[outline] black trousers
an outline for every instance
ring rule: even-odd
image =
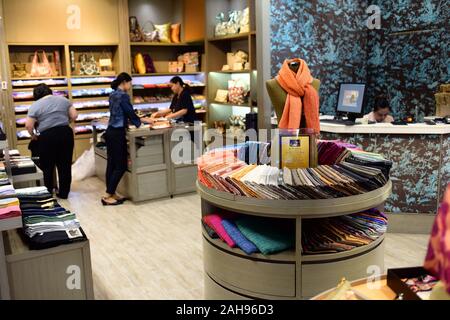
[[[105,138],[107,149],[107,158],[106,181],[107,188],[106,192],[109,194],[114,195],[116,191],[118,185],[120,181],[127,169],[128,163],[126,132],[124,128],[118,128],[108,127],[105,133]]]
[[[44,175],[44,183],[51,194],[53,192],[54,182],[54,170],[56,166],[58,172],[59,182],[59,196],[62,198],[67,198],[70,190],[72,179],[71,169],[72,165],[72,159],[74,147],[74,136],[72,128],[68,126],[62,126],[49,129],[41,133],[39,137],[39,143],[40,165]]]

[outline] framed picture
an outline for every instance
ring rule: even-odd
[[[316,137],[313,133],[303,130],[281,130],[279,136],[279,151],[280,155],[279,162],[279,166],[281,169],[285,168],[293,169],[314,167],[317,165],[316,160],[317,151]]]

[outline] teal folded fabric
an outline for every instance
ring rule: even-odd
[[[254,244],[260,250],[262,254],[267,255],[290,249],[295,246],[295,228],[285,228],[285,226],[275,223],[273,219],[268,219],[252,217],[242,217],[235,221],[238,228],[245,237]]]

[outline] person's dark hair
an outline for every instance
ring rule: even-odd
[[[124,73],[119,74],[116,79],[112,81],[111,86],[111,87],[113,90],[117,90],[120,85],[124,82],[130,82],[132,81],[132,77],[127,73],[123,72]]]
[[[391,109],[389,103],[389,102],[386,96],[382,95],[375,97],[374,110],[373,108],[374,112],[379,111],[377,110],[388,108],[390,111]]]
[[[46,96],[54,94],[53,93],[53,92],[47,84],[41,83],[34,88],[33,93],[34,100],[36,101]]]
[[[190,86],[184,82],[182,78],[178,76],[176,76],[174,77],[169,81],[174,84],[175,84],[179,83],[178,84],[181,86],[185,89],[190,90]]]

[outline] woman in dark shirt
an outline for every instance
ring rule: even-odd
[[[170,119],[175,119],[179,122],[190,123],[194,123],[196,119],[196,115],[194,106],[191,95],[190,88],[179,76],[175,76],[170,80],[172,92],[174,93],[174,96],[170,108],[168,109],[161,110],[153,114],[152,113],[152,118],[163,117]]]
[[[126,93],[131,89],[132,79],[130,75],[126,73],[122,73],[112,82],[111,86],[114,90],[109,99],[110,109],[110,117],[108,127],[105,133],[105,137],[107,149],[107,166],[106,175],[107,195],[102,198],[102,205],[118,205],[123,203],[124,199],[115,194],[118,185],[128,166],[128,159],[126,133],[126,129],[128,126],[128,120],[137,127],[140,127],[142,123],[153,123],[153,119],[144,118],[140,119],[135,113],[132,105],[130,101],[130,96]]]

